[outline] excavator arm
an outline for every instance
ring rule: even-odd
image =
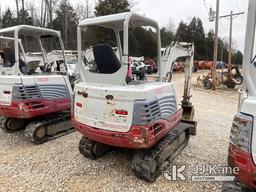
[[[186,59],[184,67],[185,75],[184,90],[182,103],[183,113],[183,119],[186,120],[192,121],[194,116],[194,108],[191,102],[190,103],[191,93],[190,95],[191,82],[192,72],[194,60],[194,43],[176,42],[166,47],[162,55],[161,62],[162,60],[161,76],[160,77],[161,81],[168,82],[172,81],[171,80],[174,66],[174,63],[178,58],[185,57]]]
[[[179,58],[185,57],[186,59],[185,67],[188,71],[189,70],[188,65],[189,67],[189,62],[192,61],[191,72],[192,72],[193,63],[194,55],[194,47],[193,43],[179,42],[175,42],[177,43],[172,43],[172,44],[167,46],[164,50],[161,57],[161,66],[162,64],[160,71],[160,80],[163,82],[170,82],[173,71],[175,61]]]

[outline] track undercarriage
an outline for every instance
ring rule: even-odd
[[[154,182],[161,174],[165,169],[169,167],[171,163],[180,153],[184,149],[188,143],[190,135],[196,131],[194,131],[196,124],[186,121],[181,123],[175,128],[171,131],[162,139],[155,145],[149,149],[140,150],[136,150],[132,160],[132,164],[131,166],[133,171],[136,176],[146,181],[150,182]],[[102,156],[110,150],[110,146],[93,141],[90,140],[85,137],[82,137],[79,144],[79,149],[80,153],[86,157],[94,160]]]
[[[20,130],[25,129],[25,137],[30,141],[33,143],[37,144],[41,144],[53,139],[54,139],[67,134],[74,131],[74,129],[70,121],[70,112],[63,112],[59,113],[56,113],[41,117],[39,117],[31,119],[19,119],[15,118],[1,117],[1,127],[4,131],[9,132],[15,132]]]

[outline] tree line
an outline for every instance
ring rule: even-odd
[[[62,36],[65,48],[75,50],[77,46],[76,34],[78,21],[85,18],[125,12],[132,10],[136,4],[136,1],[121,0],[98,0],[94,8],[89,4],[89,0],[84,0],[73,7],[68,0],[41,0],[41,5],[39,10],[33,3],[25,4],[24,0],[16,0],[16,10],[6,9],[1,17],[0,27],[4,28],[13,26],[23,24],[45,27],[61,31]],[[214,34],[211,29],[206,35],[201,19],[194,17],[189,23],[181,21],[176,31],[175,31],[170,27],[165,27],[161,28],[161,32],[162,48],[174,41],[195,42],[195,60],[212,60],[213,56]],[[144,56],[150,58],[156,58],[156,41],[154,31],[140,27],[129,31],[129,50],[131,55],[136,56]],[[82,42],[88,47],[96,43],[103,41],[107,42],[113,46],[116,46],[114,37],[111,31],[106,29],[103,30],[98,27],[94,27],[86,32],[86,41]],[[219,38],[219,50],[218,59],[227,62],[228,58],[228,43]],[[232,60],[234,64],[241,64],[243,56],[239,50],[233,50],[232,55]]]
[[[195,44],[195,59],[198,60],[212,60],[214,52],[214,31],[210,30],[206,35],[203,26],[203,24],[200,18],[193,17],[191,21],[188,23],[181,21],[177,29],[176,34],[174,37],[175,40],[182,41],[194,42]],[[218,38],[218,61],[223,61],[227,63],[228,61],[228,51],[229,44],[224,39]],[[232,64],[242,64],[243,56],[243,54],[238,50],[233,49],[232,52]],[[168,32],[172,34],[174,33]]]

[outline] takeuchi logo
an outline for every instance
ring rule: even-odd
[[[48,78],[46,77],[43,77],[35,79],[38,81],[36,82],[47,82],[48,80]]]
[[[160,94],[164,93],[164,90],[161,86],[160,88],[156,88],[155,91],[156,94]]]

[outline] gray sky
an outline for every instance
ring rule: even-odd
[[[204,25],[205,31],[209,31],[209,29],[214,28],[214,23],[209,23],[208,18],[208,10],[211,6],[215,10],[216,3],[215,5],[216,0],[205,0],[205,5],[203,0],[139,0],[139,12],[144,14],[157,20],[161,26],[168,26],[171,19],[171,23],[174,23],[176,29],[180,21],[181,20],[185,21],[190,21],[193,16],[197,16],[201,18]],[[245,14],[238,17],[234,20],[233,31],[233,38],[235,43],[235,47],[243,51],[245,31],[246,21],[247,16]],[[232,9],[235,12],[240,12],[244,11],[247,12],[248,6],[248,0],[220,0],[220,15],[224,15],[229,14]],[[223,38],[228,39],[229,31],[229,20],[224,18],[220,20],[220,24],[219,35]]]
[[[208,18],[208,10],[211,6],[215,10],[215,0],[205,0],[205,4],[203,0],[137,0],[138,3],[136,7],[136,11],[147,16],[152,18],[158,21],[161,26],[170,26],[170,22],[174,26],[176,30],[181,19],[186,22],[190,21],[193,16],[196,16],[201,18],[203,22],[206,33],[212,28],[214,28],[214,23],[209,23]],[[246,21],[246,14],[238,17],[234,20],[233,32],[233,36],[235,47],[243,51],[244,40]],[[243,11],[247,12],[248,0],[220,0],[220,15],[224,15],[229,14],[231,10],[238,12]],[[228,39],[229,29],[229,19],[221,19],[220,24],[219,36],[225,39]],[[0,0],[2,10],[10,6],[14,11],[15,7],[15,0]],[[70,0],[71,3],[74,4],[80,0]],[[39,2],[40,4],[41,0],[34,0],[34,2]],[[91,0],[91,2],[95,2],[95,0]]]

